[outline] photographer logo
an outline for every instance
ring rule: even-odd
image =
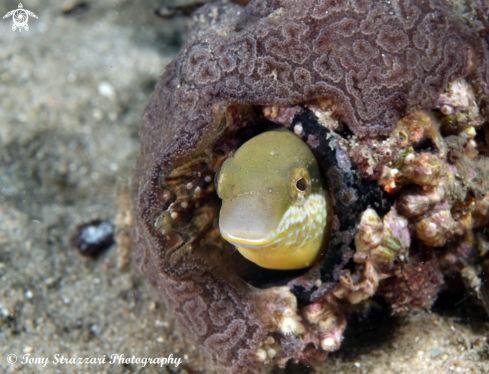
[[[19,3],[18,8],[7,13],[3,18],[4,19],[8,17],[12,16],[13,20],[12,30],[14,31],[18,28],[19,32],[21,32],[23,28],[27,31],[29,30],[28,21],[29,16],[33,17],[37,19],[38,17],[32,12],[28,10],[23,9],[22,3]]]

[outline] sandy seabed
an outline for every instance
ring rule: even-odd
[[[132,264],[121,271],[118,266],[120,256],[115,245],[95,259],[83,258],[69,243],[76,226],[96,218],[113,218],[119,209],[114,186],[126,183],[139,151],[139,120],[158,77],[176,53],[181,42],[185,19],[161,20],[153,14],[158,2],[116,0],[92,2],[28,0],[23,6],[37,15],[39,19],[29,18],[29,31],[12,31],[12,18],[0,20],[0,373],[179,373],[212,372],[197,347],[188,340],[156,292]],[[484,334],[489,330],[484,321],[468,321],[456,313],[437,313],[426,311],[402,319],[390,317],[352,324],[343,347],[315,372],[329,373],[489,373],[489,348]],[[5,14],[19,5],[13,1],[1,1],[0,14]],[[292,366],[286,372],[313,373],[314,369]],[[158,358],[152,363],[142,361]]]

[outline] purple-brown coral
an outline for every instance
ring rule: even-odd
[[[357,135],[387,135],[399,118],[415,107],[430,107],[449,82],[459,77],[469,77],[479,81],[482,73],[486,75],[488,52],[481,48],[473,32],[447,15],[438,1],[404,1],[382,2],[362,0],[296,1],[252,1],[243,9],[236,5],[222,5],[227,9],[218,11],[213,22],[221,22],[219,14],[235,13],[232,22],[226,19],[228,27],[218,33],[211,31],[207,33],[194,30],[198,37],[185,46],[175,61],[170,65],[162,78],[143,119],[143,132],[147,124],[169,124],[164,130],[179,128],[183,137],[180,141],[192,144],[191,137],[203,135],[209,127],[222,119],[222,110],[231,103],[246,105],[275,105],[288,106],[320,97],[329,97],[338,104],[337,114]],[[488,93],[487,87],[481,82],[479,99],[485,98]],[[211,12],[210,7],[203,7],[200,13],[204,15]],[[150,150],[143,144],[145,152]],[[183,132],[184,127],[192,130]]]
[[[379,286],[378,293],[383,296],[392,307],[393,313],[404,315],[414,309],[421,308],[430,308],[436,299],[437,294],[443,284],[443,278],[437,258],[433,250],[427,248],[423,248],[423,253],[412,258],[409,263],[403,265],[398,274],[387,279],[381,282]]]
[[[141,138],[142,145],[134,182],[136,260],[153,284],[158,288],[189,335],[212,359],[218,370],[237,373],[257,372],[255,368],[273,358],[280,344],[274,338],[267,351],[259,347],[277,331],[282,333],[282,348],[297,340],[304,345],[290,353],[285,350],[276,355],[285,362],[290,357],[309,363],[338,347],[344,327],[344,319],[340,311],[333,308],[325,319],[316,321],[307,307],[297,314],[297,302],[290,291],[284,290],[277,302],[270,300],[271,291],[252,288],[239,276],[243,266],[232,247],[220,237],[217,221],[219,205],[213,186],[214,175],[226,156],[238,146],[234,134],[241,128],[264,120],[256,106],[278,106],[292,107],[316,99],[328,98],[333,114],[360,137],[389,135],[400,118],[419,108],[433,108],[443,90],[455,79],[465,79],[473,86],[478,104],[485,109],[489,92],[488,54],[486,43],[475,31],[448,14],[441,1],[429,0],[370,1],[366,0],[256,0],[243,7],[225,2],[206,5],[199,10],[187,44],[163,74],[142,119]],[[420,174],[436,164],[413,164],[410,169],[414,182],[425,183]],[[395,188],[399,169],[380,169],[391,191]],[[392,287],[402,289],[417,277],[411,275]],[[364,268],[382,272],[366,260]],[[351,194],[347,206],[360,199]],[[314,306],[332,305],[321,299]],[[310,343],[292,334],[309,337]],[[270,317],[270,310],[274,310],[276,321]],[[414,301],[428,297],[422,293]],[[391,230],[382,234],[390,239]],[[431,157],[425,153],[420,160]]]

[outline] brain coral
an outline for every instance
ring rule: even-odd
[[[266,334],[266,327],[257,308],[256,295],[239,277],[227,272],[229,257],[218,255],[227,248],[217,237],[212,244],[203,235],[210,235],[217,226],[215,208],[201,200],[211,188],[209,182],[217,167],[209,152],[229,124],[229,106],[273,105],[290,106],[317,98],[327,97],[335,102],[337,116],[359,136],[388,135],[400,117],[415,108],[429,107],[451,80],[465,77],[477,88],[478,100],[484,104],[488,94],[487,51],[484,40],[471,29],[449,15],[440,1],[428,0],[369,1],[365,0],[254,0],[245,7],[224,2],[204,6],[199,10],[187,44],[163,74],[143,116],[141,134],[142,146],[135,181],[137,261],[163,294],[179,320],[194,340],[212,357],[215,364],[223,370],[237,372],[252,370],[254,353]],[[172,203],[183,197],[196,209],[188,222],[175,221],[170,231],[158,229],[158,220]]]

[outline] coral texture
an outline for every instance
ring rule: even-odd
[[[258,118],[255,106],[292,106],[327,97],[331,114],[347,125],[356,135],[366,137],[390,134],[399,119],[419,108],[433,108],[440,95],[450,82],[464,78],[473,86],[477,102],[484,108],[488,94],[487,48],[476,32],[450,16],[442,6],[442,1],[404,0],[395,1],[333,0],[318,1],[264,0],[250,2],[245,8],[225,2],[203,6],[194,17],[197,21],[191,31],[188,42],[161,78],[142,119],[140,157],[136,170],[134,189],[136,216],[135,240],[138,248],[135,259],[163,294],[171,309],[196,343],[205,350],[219,369],[226,372],[256,372],[257,360],[265,362],[276,353],[265,353],[260,347],[272,329],[264,308],[273,309],[267,302],[267,293],[251,288],[239,276],[232,249],[220,237],[217,223],[218,203],[212,184],[215,172],[236,145],[223,142],[223,134],[251,124]],[[319,325],[314,332],[318,335],[309,347],[320,345],[323,353],[338,347],[344,327],[343,317],[335,310],[320,318],[306,308],[302,319]],[[301,322],[294,313],[298,306],[277,303],[272,307],[281,310],[281,321],[276,328],[294,335],[286,338],[291,341],[302,334]],[[369,157],[365,173],[373,179],[381,178],[386,191],[395,191],[399,171],[387,168],[377,170]],[[424,172],[415,164],[406,172],[415,180]],[[346,206],[358,199],[354,193],[345,200]],[[420,159],[421,166],[435,167],[424,159]],[[303,127],[295,124],[296,134],[302,134]],[[329,320],[337,324],[333,330],[328,327]],[[316,302],[319,308],[324,304],[324,300]],[[283,361],[294,355],[286,354]]]
[[[487,78],[486,66],[473,70],[486,62],[487,56],[472,31],[449,17],[437,1],[312,1],[251,1],[244,10],[235,5],[235,23],[221,21],[218,11],[214,21],[229,25],[226,30],[204,32],[193,31],[199,37],[187,45],[162,78],[143,122],[166,122],[167,126],[191,129],[184,133],[181,141],[202,135],[211,122],[219,121],[218,109],[231,103],[287,106],[320,97],[329,97],[339,105],[336,113],[356,134],[365,135],[389,134],[398,118],[415,107],[429,107],[451,80],[471,74],[475,81],[481,73]],[[487,87],[480,85],[480,99],[487,95]],[[200,14],[212,13],[209,7],[203,7]],[[224,14],[229,17],[229,10]]]
[[[398,274],[383,281],[379,286],[378,293],[383,296],[392,307],[393,313],[404,315],[413,309],[422,308],[430,308],[435,300],[440,287],[443,283],[443,277],[439,267],[437,258],[432,249],[428,248],[424,248],[424,252],[419,256],[412,259],[410,263],[404,264]]]

